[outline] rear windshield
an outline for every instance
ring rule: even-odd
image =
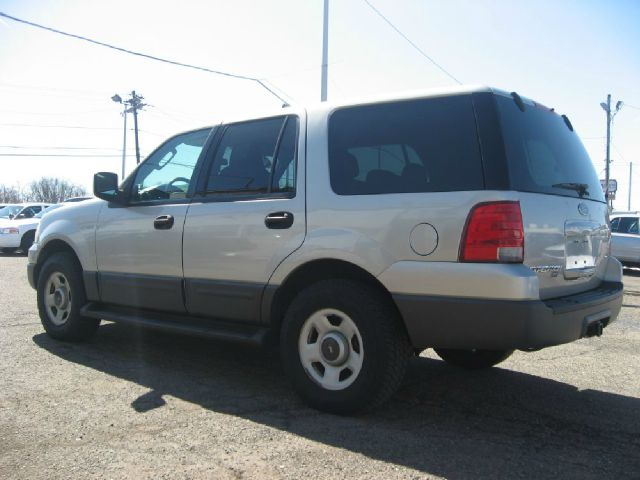
[[[335,193],[342,195],[350,195],[481,190],[485,187],[471,95],[438,98],[351,107],[338,110],[331,115],[329,123],[329,157],[331,184]]]
[[[592,163],[577,134],[571,130],[563,118],[545,107],[526,104],[524,113],[519,109],[513,98],[500,95],[495,95],[502,128],[508,166],[511,188],[520,191],[577,197],[604,202],[604,195]]]

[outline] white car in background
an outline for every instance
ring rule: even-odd
[[[6,207],[0,211],[0,249],[6,253],[11,253],[20,248],[25,255],[33,242],[35,235],[35,231],[42,215],[52,205],[47,203],[23,203],[25,204],[11,205]]]
[[[613,213],[611,217],[611,229],[612,233],[611,252],[623,265],[630,267],[640,267],[640,212],[623,212],[619,213]]]

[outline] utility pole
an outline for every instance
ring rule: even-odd
[[[135,145],[136,153],[136,163],[139,164],[140,162],[139,139],[138,136],[138,120],[137,118],[138,110],[141,110],[147,105],[141,102],[145,98],[136,94],[135,90],[131,92],[131,98],[126,102],[130,107],[129,111],[133,112],[134,122]]]
[[[606,137],[606,156],[605,163],[606,161],[605,176],[605,198],[611,210],[613,207],[613,200],[609,201],[609,190],[610,168],[610,161],[611,163],[610,154],[611,132],[611,124],[615,116],[622,106],[623,102],[619,101],[616,103],[615,112],[612,113],[611,108],[611,94],[607,94],[607,103],[602,102],[600,105],[606,113],[607,120]]]
[[[125,168],[126,150],[127,128],[127,109],[125,104],[122,114],[124,118],[124,124],[123,141],[122,164],[122,174],[121,179],[124,180],[125,176]]]
[[[123,105],[123,110],[122,115],[124,119],[123,139],[122,160],[122,179],[124,179],[125,173],[126,148],[127,126],[127,103],[117,94],[111,97],[112,101],[119,103]]]
[[[609,191],[610,169],[610,137],[611,115],[611,94],[607,94],[607,102],[606,115],[607,119],[606,132],[606,156],[605,160],[606,164],[605,183],[605,199],[609,205]]]
[[[322,61],[321,80],[321,102],[327,102],[327,92],[328,70],[328,20],[329,4],[329,0],[324,0],[323,27]]]

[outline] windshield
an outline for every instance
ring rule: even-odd
[[[18,205],[10,205],[8,206],[4,206],[6,207],[0,209],[0,218],[7,218],[11,215],[15,216],[23,207],[24,206]]]
[[[604,195],[592,163],[581,141],[566,119],[543,106],[526,104],[524,112],[519,109],[513,98],[496,95],[508,164],[511,187],[516,190],[521,191],[569,196],[605,202]]]

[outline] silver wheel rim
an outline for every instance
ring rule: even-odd
[[[322,309],[312,314],[304,323],[301,330],[298,343],[299,356],[303,367],[312,380],[326,390],[342,390],[350,386],[357,378],[362,368],[364,353],[362,338],[356,325],[348,315],[336,309]]]
[[[59,272],[55,272],[50,275],[45,284],[44,301],[47,317],[55,326],[60,326],[66,323],[70,315],[72,304],[72,295],[68,280],[65,275]]]

